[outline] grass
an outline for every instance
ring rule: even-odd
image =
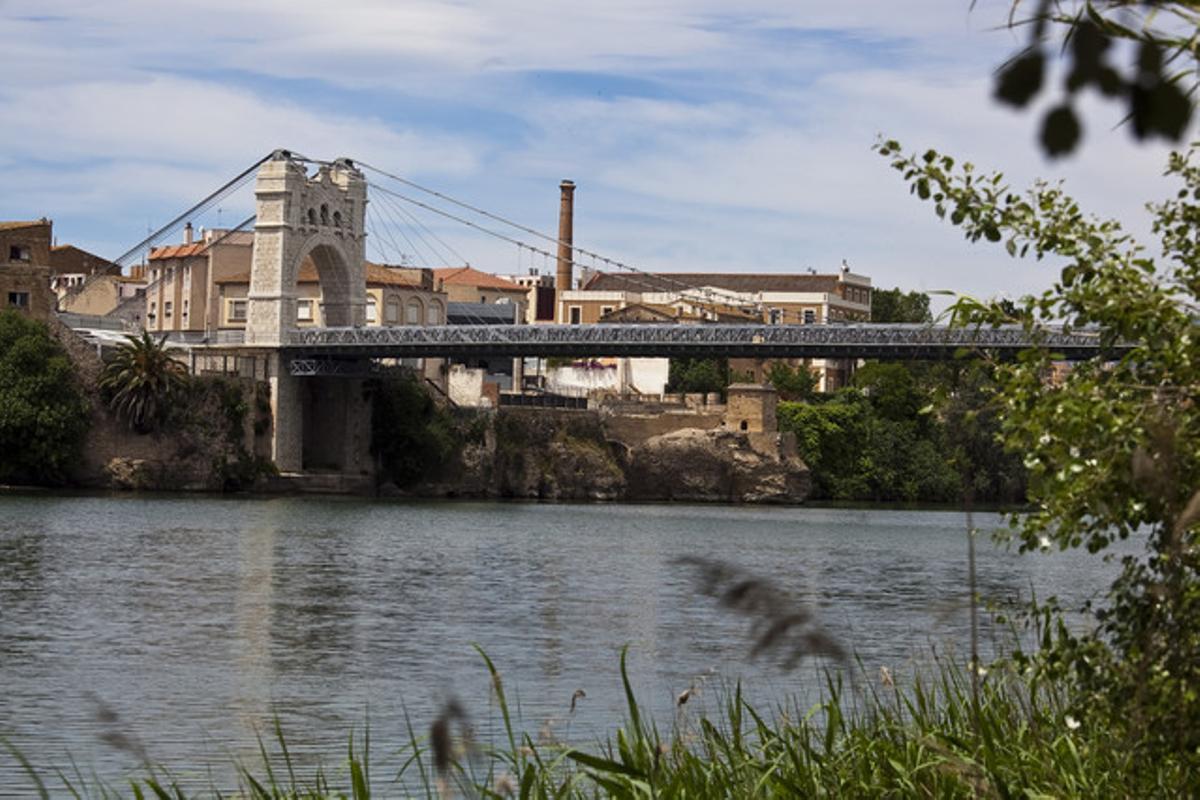
[[[781,706],[767,713],[746,703],[738,686],[725,693],[717,717],[689,717],[684,704],[666,733],[643,714],[629,682],[623,652],[620,665],[627,701],[627,721],[606,740],[591,747],[541,743],[520,731],[510,712],[500,673],[481,651],[492,678],[493,695],[503,722],[504,736],[494,749],[472,743],[465,708],[450,702],[422,737],[409,722],[406,746],[388,756],[397,766],[371,769],[369,730],[359,739],[352,735],[336,769],[315,768],[302,776],[290,756],[283,728],[276,723],[271,747],[260,741],[259,763],[237,766],[238,788],[232,795],[214,788],[191,795],[160,768],[119,788],[85,780],[76,769],[42,774],[10,745],[7,750],[29,777],[28,791],[39,796],[172,798],[239,796],[256,800],[391,797],[574,798],[845,797],[1142,797],[1187,795],[1185,758],[1141,764],[1113,733],[1081,727],[1065,714],[1065,693],[1061,687],[1034,685],[1012,672],[992,671],[981,678],[976,697],[966,665],[942,660],[905,687],[895,686],[886,674],[846,686],[839,673],[827,672],[823,700],[802,715]]]

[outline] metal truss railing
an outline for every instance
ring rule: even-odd
[[[301,377],[369,377],[381,374],[379,363],[367,358],[326,358],[294,358],[289,361],[288,366],[291,375]]]
[[[597,324],[593,325],[493,325],[411,326],[308,329],[292,332],[286,348],[307,355],[355,354],[365,357],[418,357],[480,355],[545,356],[689,356],[910,359],[949,358],[963,350],[987,351],[1010,355],[1032,347],[1044,347],[1072,361],[1104,354],[1118,356],[1123,347],[1103,347],[1098,333],[1085,331],[1041,330],[1032,335],[1020,327],[976,328],[894,324],[812,325]]]

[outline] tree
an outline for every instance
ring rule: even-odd
[[[871,294],[871,321],[878,323],[931,323],[932,319],[929,296],[921,292],[913,291],[906,293],[897,287],[889,290],[874,289]]]
[[[803,364],[793,367],[782,361],[776,361],[771,363],[767,373],[767,378],[777,391],[780,400],[789,401],[799,401],[812,399],[816,392],[818,380],[813,371]]]
[[[894,140],[876,146],[913,187],[972,241],[1002,242],[1011,256],[1055,257],[1062,265],[1053,287],[1005,306],[963,297],[951,309],[954,324],[991,325],[1016,321],[1036,342],[1052,324],[1093,335],[1105,353],[1075,366],[1058,382],[1050,380],[1056,357],[1045,347],[1030,350],[1014,363],[994,364],[998,397],[1002,404],[1001,434],[1006,444],[1021,453],[1030,475],[1031,512],[1011,518],[1011,528],[1022,549],[1085,547],[1095,554],[1132,535],[1145,541],[1144,556],[1127,556],[1091,631],[1073,632],[1060,622],[1046,631],[1046,649],[1026,663],[1043,672],[1075,681],[1072,712],[1084,721],[1125,732],[1131,745],[1152,758],[1184,758],[1182,769],[1196,771],[1200,749],[1200,479],[1200,168],[1192,164],[1197,149],[1171,155],[1167,171],[1182,183],[1175,198],[1151,207],[1161,257],[1135,242],[1117,222],[1086,216],[1058,185],[1039,183],[1024,193],[1010,188],[999,173],[986,175],[935,152],[907,155]]]
[[[724,359],[684,358],[671,358],[669,364],[667,391],[679,393],[701,393],[724,392],[730,381],[728,362]]]
[[[66,478],[69,468],[76,460],[88,427],[89,406],[79,386],[73,366],[67,354],[43,324],[31,320],[15,311],[0,312],[0,482],[62,483]]]
[[[1200,24],[1200,11],[1190,0],[1039,0],[1032,13],[1020,16],[1021,0],[1014,0],[1009,25],[1029,29],[1029,43],[996,72],[995,98],[1004,103],[1022,109],[1043,90],[1048,65],[1047,50],[1060,49],[1050,41],[1057,35],[1062,37],[1061,53],[1071,63],[1064,82],[1065,98],[1042,118],[1041,144],[1046,153],[1055,157],[1073,152],[1080,140],[1083,128],[1073,106],[1080,91],[1091,86],[1110,101],[1124,102],[1134,135],[1140,140],[1157,136],[1179,142],[1192,116]],[[1113,51],[1126,42],[1137,52],[1132,65],[1124,70],[1113,62]]]
[[[166,335],[157,341],[144,330],[140,336],[126,335],[127,341],[118,347],[114,358],[105,366],[99,381],[100,388],[107,394],[110,407],[134,430],[143,433],[155,430],[165,421],[171,409],[172,402],[187,384],[187,371],[185,365],[175,359],[166,349]]]

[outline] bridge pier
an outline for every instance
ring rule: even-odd
[[[278,351],[270,356],[270,382],[272,422],[272,459],[281,473],[293,473],[302,471],[304,430],[303,405],[301,379],[291,375],[288,369],[288,361]]]

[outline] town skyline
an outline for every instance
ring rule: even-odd
[[[730,15],[719,3],[585,4],[561,15],[535,4],[364,4],[342,11],[320,4],[179,3],[168,10],[144,1],[105,6],[13,0],[0,5],[13,79],[1,93],[0,161],[23,190],[0,197],[0,218],[53,217],[60,240],[112,258],[272,148],[285,147],[316,158],[354,157],[553,234],[560,178],[577,182],[576,244],[651,271],[830,272],[844,260],[885,288],[1019,294],[1049,285],[1055,270],[1009,259],[999,247],[972,247],[921,205],[870,147],[880,133],[914,148],[931,147],[1006,173],[1018,189],[1037,177],[1061,178],[1086,209],[1124,220],[1137,235],[1148,231],[1139,207],[1166,194],[1158,177],[1168,147],[1135,145],[1112,109],[1085,100],[1087,127],[1081,152],[1066,161],[1046,161],[1035,144],[1038,113],[1013,114],[991,100],[991,72],[1019,47],[1021,36],[1003,29],[1008,3],[922,2],[897,15],[881,2],[790,10],[780,3],[753,3]],[[528,254],[418,211],[419,217],[476,267],[496,274],[554,267]],[[198,224],[233,226],[250,212],[248,192]]]

